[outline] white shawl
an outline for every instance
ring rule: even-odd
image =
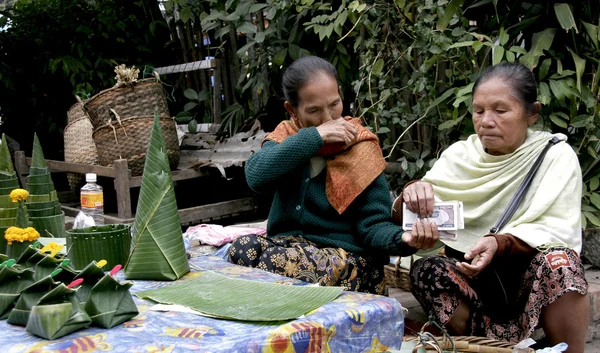
[[[436,200],[443,201],[458,200],[464,203],[465,230],[458,230],[458,241],[446,241],[447,246],[465,252],[474,246],[477,241],[489,232],[503,212],[538,156],[553,135],[562,141],[549,149],[522,203],[506,226],[498,233],[509,233],[525,242],[532,247],[558,242],[567,244],[579,253],[582,245],[581,218],[582,177],[577,157],[572,148],[567,144],[565,135],[528,130],[525,142],[513,153],[496,157],[485,152],[477,135],[472,135],[465,141],[457,142],[444,151],[433,167],[422,180],[432,184]]]

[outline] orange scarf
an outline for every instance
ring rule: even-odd
[[[382,155],[377,136],[363,126],[358,118],[343,117],[357,128],[358,134],[351,147],[345,150],[338,144],[325,144],[317,154],[326,156],[326,196],[331,205],[341,214],[346,210],[356,197],[362,193],[383,171],[387,164]],[[268,140],[281,143],[288,137],[296,134],[301,128],[292,120],[287,120],[280,123],[265,139],[263,143]]]

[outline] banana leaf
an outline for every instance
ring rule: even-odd
[[[98,266],[96,261],[92,261],[82,270],[78,273],[74,280],[81,278],[85,281],[82,283],[77,291],[77,297],[83,306],[85,304],[90,294],[92,289],[98,282],[101,279],[105,276],[105,274],[102,268]]]
[[[52,193],[41,195],[34,195],[30,194],[27,200],[27,204],[39,202],[46,202],[54,200],[57,200],[57,194],[55,189],[54,191],[50,192]]]
[[[50,208],[56,207],[56,206],[60,207],[60,204],[58,200],[50,200],[52,201],[38,202],[27,202],[27,205],[28,211],[35,210]]]
[[[0,148],[0,171],[10,175],[15,173],[13,165],[11,156],[5,134],[3,133]]]
[[[64,212],[61,212],[60,214],[52,216],[42,217],[31,217],[28,219],[32,222],[32,226],[40,233],[40,236],[46,237],[50,237],[65,238],[66,234]]]
[[[6,239],[4,237],[5,231],[9,228],[7,227],[0,227],[0,254],[1,254],[7,258],[9,257],[6,255],[5,255],[7,252],[7,247],[8,243]],[[4,261],[0,259],[0,263]]]
[[[0,226],[5,227],[9,227],[15,225],[15,217],[11,217],[13,218],[0,218]]]
[[[9,195],[11,191],[12,191],[16,188],[14,187],[11,186],[7,187],[0,187],[0,195]]]
[[[0,263],[1,263],[8,260],[8,256],[4,254],[1,254],[0,252]]]
[[[29,183],[28,181],[27,186],[27,187],[30,193],[34,195],[41,195],[48,194],[53,191],[55,190],[54,185],[53,183],[39,184]]]
[[[17,203],[14,203],[10,198],[8,194],[6,195],[0,195],[0,207],[3,208],[12,208],[17,207]]]
[[[35,272],[34,278],[37,280],[49,275],[57,269],[57,268],[62,267],[62,271],[53,277],[55,280],[61,282],[68,283],[72,282],[75,277],[77,273],[74,269],[69,266],[60,266],[65,258],[57,257],[50,257],[49,255],[38,252],[33,257],[39,259],[33,268]]]
[[[11,208],[0,208],[0,218],[15,218],[17,214],[17,211],[18,207],[13,207]]]
[[[22,291],[20,296],[16,303],[7,320],[9,324],[21,326],[26,326],[27,324],[32,307],[37,304],[42,297],[60,284],[54,281],[53,277],[48,276],[30,285]]]
[[[9,258],[13,258],[16,259],[21,258],[23,254],[27,251],[28,251],[29,247],[32,243],[30,242],[16,242],[16,241],[11,244],[7,245],[7,249],[6,254]]]
[[[112,276],[107,274],[93,287],[85,304],[85,310],[92,320],[94,324],[104,328],[111,328],[131,319],[139,313],[129,290],[135,283],[128,281],[121,283]]]
[[[29,269],[22,269],[15,266],[10,267],[2,267],[0,270],[0,319],[6,319],[11,311],[21,292],[23,290],[34,282],[33,275],[33,271]]]
[[[227,277],[210,271],[206,271],[196,278],[183,281],[158,289],[134,293],[140,298],[153,300],[160,303],[182,305],[208,315],[220,318],[248,321],[281,321],[295,319],[334,300],[342,291],[341,287],[292,286],[274,283],[254,281]]]
[[[12,188],[14,189],[19,188],[19,182],[16,176],[15,177],[8,179],[0,180],[0,188]]]
[[[72,229],[67,232],[66,239],[67,248],[69,249],[69,256],[75,269],[82,269],[92,261],[98,261],[103,259],[107,261],[106,266],[111,268],[116,265],[125,263],[130,252],[131,240],[131,226],[127,224],[111,224],[107,225],[76,229]]]
[[[56,206],[52,207],[43,209],[29,209],[28,212],[30,217],[34,217],[37,218],[53,216],[59,214],[60,214],[61,210],[60,206]]]
[[[19,265],[26,268],[33,268],[38,260],[34,258],[32,260],[32,256],[38,253],[37,248],[37,247],[32,246],[28,246],[22,253],[19,257],[14,257]]]
[[[86,327],[90,325],[92,321],[80,304],[76,296],[76,290],[68,288],[61,283],[41,298],[39,300],[37,304],[32,307],[30,316],[27,323],[26,330],[31,333],[46,339],[52,340]]]
[[[29,185],[30,183],[35,184],[49,184],[53,183],[50,172],[46,174],[32,175],[28,175],[27,178],[27,184]]]
[[[154,123],[152,128],[151,137],[146,156],[137,210],[133,229],[131,253],[124,268],[126,279],[161,280],[175,280],[189,272],[189,266],[183,242],[181,227],[164,139],[161,129],[157,112],[155,112]]]
[[[36,133],[34,133],[34,140],[32,152],[32,161],[31,168],[42,169],[46,169],[47,172],[47,166],[46,162],[41,145]],[[29,172],[32,174],[34,173]]]

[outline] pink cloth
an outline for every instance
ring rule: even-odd
[[[190,240],[197,240],[204,244],[216,246],[220,246],[224,244],[232,242],[240,236],[249,235],[253,235],[266,236],[266,229],[260,228],[239,227],[233,226],[228,226],[224,227],[219,225],[211,224],[201,224],[195,226],[189,227],[184,234],[184,237]]]

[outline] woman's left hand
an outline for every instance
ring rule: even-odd
[[[498,249],[498,243],[494,236],[486,236],[479,240],[474,247],[465,254],[465,260],[472,260],[470,264],[466,262],[461,262],[456,264],[460,272],[469,277],[475,277],[486,267],[490,264]]]

